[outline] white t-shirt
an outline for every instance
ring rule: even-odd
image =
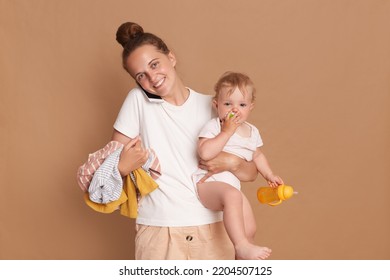
[[[236,133],[231,136],[226,144],[223,149],[223,151],[233,154],[242,158],[248,161],[252,161],[254,153],[258,147],[260,147],[264,144],[257,128],[250,123],[246,122],[246,123],[250,128],[250,137],[243,137]],[[199,134],[199,137],[206,138],[215,138],[221,131],[221,124],[219,118],[213,118],[206,123]],[[227,183],[238,189],[242,188],[241,187],[240,181],[233,173],[226,171],[219,173],[215,174],[207,179],[206,181],[218,181]],[[196,184],[207,172],[199,168],[193,176],[193,180]]]
[[[162,174],[156,181],[159,187],[140,201],[136,223],[155,226],[192,226],[212,223],[223,220],[221,212],[217,212],[206,209],[197,198],[195,188],[191,176],[198,168],[197,148],[198,134],[203,126],[213,115],[211,96],[200,94],[190,89],[189,97],[183,105],[175,106],[161,99],[156,101],[148,98],[140,88],[136,88],[130,91],[118,115],[114,128],[132,139],[140,134],[144,147],[153,149],[160,161]]]

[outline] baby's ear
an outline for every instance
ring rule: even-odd
[[[250,105],[250,110],[252,110],[254,108],[255,104],[253,101]]]
[[[214,98],[212,102],[212,104],[213,108],[217,110],[218,107],[218,103],[216,99]]]

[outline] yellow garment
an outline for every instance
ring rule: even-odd
[[[85,193],[84,199],[87,205],[97,212],[106,213],[111,213],[120,208],[120,212],[121,214],[130,218],[137,218],[137,207],[138,209],[137,201],[136,188],[129,174],[124,179],[124,183],[121,195],[119,199],[115,201],[106,204],[102,204],[96,203],[90,200],[88,193]],[[158,184],[141,168],[133,171],[136,183],[141,196],[144,196],[155,190],[158,186]]]

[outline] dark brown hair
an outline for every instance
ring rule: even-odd
[[[230,88],[228,94],[232,93],[237,86],[243,94],[248,94],[247,89],[249,86],[252,90],[252,101],[256,100],[255,99],[255,94],[256,90],[252,81],[246,74],[228,71],[223,74],[219,79],[216,84],[214,88],[216,94],[214,98],[214,99],[218,99],[219,94],[222,88],[226,88],[226,87]]]
[[[137,48],[144,45],[151,45],[155,46],[157,50],[164,54],[168,55],[170,51],[165,43],[162,39],[155,35],[150,33],[145,33],[142,27],[136,23],[130,22],[126,22],[121,25],[118,29],[116,35],[116,39],[118,43],[122,45],[123,49],[122,56],[122,63],[123,67],[127,70],[126,65],[127,60],[130,54]]]

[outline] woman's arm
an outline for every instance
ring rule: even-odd
[[[117,141],[125,145],[131,140],[133,139],[125,135],[114,129],[112,136],[112,141]]]
[[[229,171],[233,173],[241,181],[247,182],[255,180],[257,176],[258,172],[255,163],[251,161],[249,162],[239,157],[229,153],[225,152],[221,152],[214,158],[210,160],[200,160],[199,165],[200,168],[209,171],[199,182],[204,182],[208,178],[214,174],[219,173],[223,171]]]
[[[122,177],[128,175],[132,171],[141,167],[147,160],[149,155],[147,150],[142,147],[141,139],[138,136],[132,139],[123,134],[116,130],[115,129],[112,136],[112,140],[120,142],[125,145],[121,153],[118,165],[118,169]]]
[[[253,161],[247,161],[243,159],[239,158],[240,162],[238,166],[235,171],[231,171],[235,176],[239,178],[240,181],[245,182],[250,182],[254,181],[257,177],[258,173],[257,167]]]

